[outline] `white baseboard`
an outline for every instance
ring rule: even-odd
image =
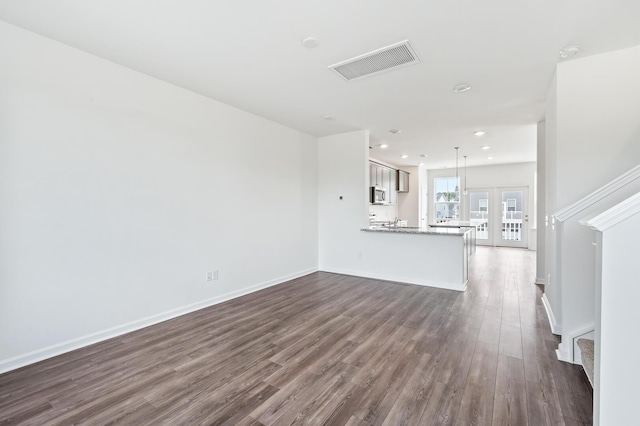
[[[542,285],[546,285],[546,279],[544,278],[536,277],[534,283],[537,284]]]
[[[570,349],[566,347],[567,346],[562,344],[564,343],[560,343],[558,347],[558,349],[556,349],[556,355],[558,360],[570,363],[573,363],[571,358],[571,353]]]
[[[458,291],[466,291],[468,280],[460,284],[448,283],[418,279],[411,277],[405,277],[393,275],[370,273],[363,273],[360,271],[356,271],[338,268],[332,268],[322,267],[318,270],[325,272],[368,278],[395,282],[412,284]]]
[[[578,365],[582,365],[581,352],[576,342],[577,339],[582,337],[594,339],[594,325],[590,325],[571,333],[566,333],[562,338],[563,343],[560,343],[556,352],[557,358],[562,361]]]
[[[47,347],[8,359],[0,360],[0,374],[87,346],[140,329],[183,315],[236,298],[316,272],[318,268],[311,268],[264,282],[236,291],[147,317],[101,331]]]
[[[562,335],[562,327],[557,321],[553,312],[550,304],[545,293],[542,298],[543,305],[547,314],[551,329],[552,333],[556,335]]]

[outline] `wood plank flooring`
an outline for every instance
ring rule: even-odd
[[[157,424],[302,425],[568,425],[592,424],[592,391],[581,368],[557,361],[553,352],[559,341],[551,333],[540,298],[542,292],[533,283],[535,254],[527,250],[479,247],[471,262],[468,291],[464,293],[319,272],[289,282],[5,374],[0,376],[0,425],[114,424],[135,425]]]

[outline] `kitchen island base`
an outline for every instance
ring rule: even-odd
[[[375,227],[363,229],[359,236],[363,247],[357,263],[345,261],[343,265],[335,265],[330,268],[319,267],[323,271],[383,280],[400,282],[460,291],[465,291],[468,279],[468,251],[467,246],[471,233],[467,230],[454,229],[424,230],[412,228],[383,229]]]

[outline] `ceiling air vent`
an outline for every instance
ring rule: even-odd
[[[330,66],[328,67],[335,71],[346,80],[350,81],[374,74],[418,63],[420,60],[407,39],[401,42],[372,51]]]

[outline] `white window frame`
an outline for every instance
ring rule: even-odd
[[[457,178],[454,176],[450,177],[438,177],[434,178],[434,199],[435,215],[436,221],[444,219],[455,219],[459,220],[461,217],[461,196],[460,187],[461,181],[460,177]],[[443,193],[438,191],[438,181],[440,180],[453,181],[454,185],[451,191],[449,191],[449,183],[447,183],[447,192],[455,192],[456,194],[455,200],[451,201],[444,201],[442,202],[438,200],[438,194]],[[442,204],[455,204],[451,210],[450,214],[453,214],[453,216],[444,218],[442,217],[438,217],[438,205]],[[454,191],[456,186],[458,187],[458,191]]]

